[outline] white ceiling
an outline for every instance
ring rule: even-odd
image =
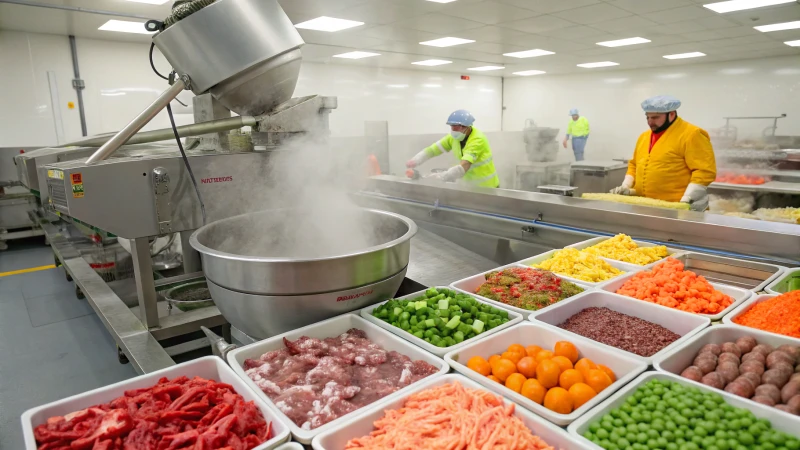
[[[307,44],[304,48],[304,59],[315,62],[467,73],[466,68],[484,65],[504,65],[506,70],[480,73],[485,75],[512,76],[512,72],[535,69],[557,74],[597,70],[615,70],[792,55],[800,56],[800,48],[785,46],[784,41],[800,39],[800,30],[765,33],[752,29],[758,25],[800,20],[800,2],[725,14],[718,14],[701,6],[713,0],[460,0],[445,4],[421,0],[279,0],[294,24],[323,15],[365,22],[362,26],[334,33],[299,30]],[[101,31],[96,29],[113,16],[74,12],[4,3],[0,0],[0,29],[74,35],[89,38],[149,43],[149,36]],[[37,2],[161,19],[167,15],[171,2],[157,6],[118,0],[34,0]],[[446,48],[422,46],[418,43],[447,36],[474,39],[475,43]],[[652,43],[614,48],[601,47],[594,43],[636,36],[650,39]],[[528,59],[508,58],[501,54],[535,48],[550,50],[556,54]],[[357,60],[333,59],[332,55],[354,50],[365,50],[381,53],[380,57]],[[616,61],[620,66],[601,69],[580,69],[575,64],[606,60]],[[453,60],[453,64],[429,68],[411,65],[415,61],[428,58]],[[706,58],[666,60],[663,55],[696,51],[707,53]]]

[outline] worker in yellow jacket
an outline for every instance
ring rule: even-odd
[[[709,134],[704,130],[678,117],[677,110],[682,103],[672,96],[656,96],[646,100],[641,104],[651,131],[642,133],[638,139],[633,157],[622,185],[612,190],[612,194],[635,195],[668,201],[689,203],[693,211],[705,211],[708,206],[707,186],[716,179],[716,166],[714,153]]]
[[[452,113],[446,122],[451,128],[451,132],[435,143],[421,151],[405,164],[410,169],[416,168],[424,162],[445,152],[452,152],[456,157],[458,164],[443,172],[430,175],[429,178],[433,178],[448,182],[454,182],[461,179],[471,184],[482,187],[497,188],[500,183],[493,161],[492,152],[485,134],[473,126],[475,119],[468,111],[459,110]]]

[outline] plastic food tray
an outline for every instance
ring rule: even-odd
[[[443,360],[423,351],[354,314],[345,314],[236,349],[228,354],[227,359],[232,369],[257,396],[264,402],[285,422],[296,441],[308,445],[314,436],[327,430],[338,428],[352,416],[358,414],[360,409],[312,430],[303,429],[290,420],[275,404],[246,374],[244,368],[244,360],[258,358],[267,352],[284,348],[283,339],[295,340],[303,336],[321,339],[338,336],[353,328],[358,328],[365,332],[371,341],[390,351],[396,351],[407,356],[413,360],[423,360],[439,368],[439,372],[430,376],[435,378],[449,372],[449,367]],[[413,384],[369,405],[365,408],[385,403],[409,390]]]
[[[570,245],[564,248],[574,248],[580,250],[593,246],[601,242],[611,239],[614,236],[602,236],[600,237],[594,238],[574,244]],[[644,265],[640,265],[604,257],[600,257],[610,263],[614,262],[622,264],[629,268],[635,269],[650,268],[663,261],[664,258],[658,261]],[[642,241],[634,240],[632,241],[640,247],[655,247],[660,245]],[[670,256],[675,257],[682,253],[683,251],[679,249],[673,248],[666,246]]]
[[[507,328],[523,320],[523,316],[499,305],[492,303],[472,294],[466,293],[474,298],[480,303],[487,304],[508,311],[509,317],[509,321],[499,326],[449,347],[438,347],[419,338],[372,315],[372,311],[379,306],[389,301],[389,300],[363,308],[360,313],[362,317],[384,329],[389,331],[411,342],[416,346],[421,348],[440,357],[444,357],[446,353],[462,348],[469,343],[490,335]],[[402,300],[412,299],[419,296],[424,295],[425,291],[419,291],[419,292],[396,298]],[[441,286],[436,286],[435,289],[450,289],[449,287]]]
[[[788,292],[788,288],[787,284],[788,280],[794,277],[800,277],[800,268],[785,268],[782,274],[775,278],[770,284],[766,286],[765,291],[770,294],[780,294]]]
[[[798,345],[792,338],[745,327],[728,325],[720,325],[707,328],[696,335],[658,360],[654,362],[655,369],[664,372],[679,375],[686,368],[690,366],[700,349],[707,344],[720,344],[736,340],[741,337],[750,336],[756,339],[758,344],[767,344],[777,347],[785,344]],[[792,419],[800,421],[800,416],[789,415]],[[750,403],[756,403],[748,399],[742,399]]]
[[[623,404],[626,398],[634,393],[637,388],[653,379],[677,382],[687,386],[697,387],[702,390],[711,391],[722,396],[729,405],[749,410],[757,417],[766,419],[770,421],[774,429],[793,435],[797,434],[797,424],[790,414],[782,412],[773,408],[746,400],[740,397],[702,385],[672,374],[660,372],[648,372],[643,374],[598,406],[571,424],[568,429],[571,435],[582,444],[592,449],[603,449],[582,436],[591,424],[607,413]]]
[[[192,378],[197,376],[229,384],[247,401],[254,401],[266,420],[272,423],[273,438],[253,450],[274,450],[289,439],[289,429],[284,419],[275,414],[271,408],[245,384],[223,360],[217,357],[207,356],[124,381],[67,398],[28,410],[21,416],[26,450],[37,450],[33,431],[35,427],[44,423],[52,416],[61,416],[99,404],[106,403],[121,396],[128,390],[144,388],[156,385],[160,378],[165,377],[171,379],[182,376]]]
[[[778,295],[761,294],[763,295],[756,295],[740,305],[734,310],[723,318],[723,324],[729,325],[749,331],[757,331],[790,340],[788,343],[800,346],[800,338],[797,338],[767,331],[745,326],[735,323],[734,319],[746,312],[749,308],[757,303],[777,297]]]
[[[400,409],[411,394],[450,383],[457,382],[466,388],[475,389],[485,389],[479,384],[460,375],[450,374],[431,380],[426,380],[413,386],[413,388],[398,398],[377,408],[370,408],[337,429],[328,431],[317,436],[313,442],[313,450],[342,450],[350,439],[361,437],[370,434],[374,429],[373,423],[384,416],[384,411],[388,409]],[[526,427],[550,445],[559,450],[585,450],[591,448],[568,434],[565,430],[520,407],[516,407],[514,414],[523,421]],[[504,398],[506,404],[513,403]]]
[[[545,310],[531,314],[530,320],[536,323],[542,323],[563,331],[570,336],[581,336],[557,327],[557,325],[562,323],[575,314],[589,307],[606,307],[612,310],[648,321],[663,326],[682,337],[649,357],[644,357],[601,343],[596,344],[622,352],[632,357],[649,364],[678,346],[703,329],[710,325],[710,318],[703,316],[663,307],[639,300],[603,291],[588,291],[572,298],[562,301]]]
[[[727,314],[734,310],[737,306],[749,299],[754,294],[750,291],[736,287],[715,283],[710,283],[715,289],[732,297],[733,303],[726,308],[721,312],[713,315],[699,314],[701,316],[707,317],[713,321],[719,321]],[[598,289],[609,292],[614,293],[626,282],[636,274],[634,272],[620,277],[618,277],[600,286]],[[648,302],[644,300],[635,299],[656,306],[669,309],[676,309],[654,303]]]
[[[623,351],[606,347],[583,337],[577,337],[565,331],[531,323],[521,323],[460,349],[446,354],[445,359],[455,370],[492,391],[504,396],[521,406],[558,425],[567,425],[582,415],[647,369],[647,364]],[[574,343],[579,350],[581,358],[586,357],[597,363],[605,365],[613,370],[617,379],[613,384],[576,410],[569,414],[561,414],[550,410],[541,405],[470,369],[465,364],[471,357],[478,356],[488,359],[490,355],[502,353],[511,345],[517,343],[524,345],[538,345],[545,349],[552,349],[557,341],[568,341]]]
[[[527,268],[532,267],[519,264],[510,264],[469,277],[455,282],[451,284],[450,288],[470,295],[483,301],[497,306],[498,307],[524,315],[527,315],[534,311],[519,308],[475,294],[475,292],[485,281],[485,275],[489,273],[514,267]],[[590,290],[594,288],[581,281],[573,281],[557,274],[555,275],[565,281],[571,282],[581,287],[585,290]],[[550,308],[548,307],[542,309]]]
[[[552,258],[553,254],[562,249],[556,249],[523,260],[516,263],[521,265],[530,267],[535,264],[538,264],[548,259]],[[624,273],[616,277],[622,276],[629,272],[635,272],[641,270],[643,266],[637,266],[627,263],[610,260],[606,260],[611,266],[620,270]],[[574,278],[554,272],[555,274],[564,279],[571,282],[592,287],[596,287],[611,280],[606,280],[599,282],[590,282]]]

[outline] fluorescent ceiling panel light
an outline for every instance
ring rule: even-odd
[[[789,3],[793,3],[797,0],[732,0],[728,1],[724,1],[702,5],[706,8],[710,9],[718,13],[725,13],[776,5]]]
[[[668,55],[664,55],[663,58],[668,59],[681,59],[701,57],[706,56],[707,55],[701,52],[688,52],[690,53],[685,53]]]
[[[800,28],[800,21],[794,21],[792,22],[788,22],[772,24],[771,25],[755,26],[754,28],[759,31],[764,32],[768,32],[788,30],[796,29]]]
[[[550,55],[555,53],[550,51],[539,49],[533,49],[531,50],[508,53],[503,54],[503,56],[511,57],[516,58],[527,58]]]
[[[140,22],[126,21],[111,19],[97,29],[99,30],[142,34],[153,34],[153,32],[148,31],[145,27],[145,22]]]
[[[587,68],[594,68],[607,67],[620,65],[618,63],[609,61],[603,61],[601,62],[595,62],[589,63],[577,64],[578,67]]]
[[[359,51],[350,52],[341,54],[333,55],[334,58],[353,59],[360,59],[378,56],[380,56],[380,53],[375,53]]]
[[[793,41],[788,41],[784,42],[784,44],[795,47],[800,47],[800,40],[795,40]]]
[[[455,1],[457,0],[426,0],[428,1],[438,3],[450,3]]]
[[[651,42],[650,40],[640,37],[629,38],[609,41],[600,42],[596,43],[598,45],[608,47],[617,47],[631,45],[647,43]]]
[[[414,65],[427,66],[436,66],[450,64],[452,63],[452,61],[433,59],[429,60],[425,60],[411,63]]]
[[[479,67],[469,68],[466,70],[475,71],[479,71],[479,72],[483,71],[487,71],[502,70],[506,68],[503,66],[481,66]]]
[[[364,22],[355,21],[324,16],[323,16],[294,25],[296,28],[329,32],[335,32],[359,26],[364,24]]]
[[[165,3],[170,0],[128,0],[126,1],[141,3],[157,5],[161,5]]]
[[[476,42],[473,40],[465,39],[454,37],[447,37],[428,41],[420,42],[421,45],[431,46],[438,47],[449,47],[453,46]]]
[[[546,73],[545,71],[537,70],[529,70],[525,71],[521,71],[512,73],[515,75],[524,76],[528,76],[544,74]]]

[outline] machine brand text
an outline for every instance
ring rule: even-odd
[[[233,181],[233,177],[231,176],[226,176],[224,177],[215,177],[205,178],[201,179],[202,184],[209,184],[214,183],[229,182]]]
[[[369,295],[373,293],[373,290],[368,290],[370,291],[366,291],[355,294],[343,296],[339,296],[336,301],[338,302],[351,300],[363,297]]]

